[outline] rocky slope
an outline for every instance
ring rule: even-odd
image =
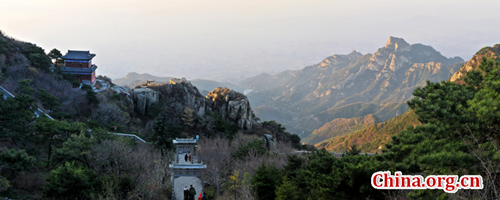
[[[347,119],[348,118],[339,118],[332,120],[313,132],[307,137],[302,140],[303,143],[314,144],[319,143],[327,139],[339,136],[347,135],[348,134],[361,129],[367,126],[380,122],[380,119],[374,115],[370,114],[362,117],[351,118]]]
[[[420,124],[415,113],[410,110],[404,114],[384,122],[374,125],[369,126],[363,129],[353,133],[339,137],[335,137],[317,144],[316,147],[323,148],[333,151],[343,151],[347,147],[353,144],[357,145],[365,152],[379,152],[383,146],[383,145],[391,140],[391,136],[394,135],[410,126],[414,126]],[[495,59],[500,61],[500,45],[498,44],[491,47],[485,47],[480,50],[456,72],[450,77],[448,81],[459,83],[463,82],[462,78],[469,72],[477,69],[483,58],[483,57]]]
[[[353,145],[357,145],[357,146],[362,152],[369,153],[381,152],[383,145],[387,143],[391,140],[391,136],[396,134],[410,126],[415,126],[419,124],[416,114],[410,110],[402,115],[398,116],[387,121],[375,124],[369,125],[365,127],[360,130],[354,131],[347,134],[342,135],[330,138],[319,143],[314,146],[320,148],[324,148],[330,151],[339,152],[344,152]]]
[[[254,106],[266,105],[296,120],[286,124],[288,129],[298,130],[297,135],[304,131],[301,137],[305,137],[315,129],[332,120],[336,117],[324,113],[339,108],[359,113],[361,108],[369,108],[370,111],[366,110],[360,116],[353,113],[337,117],[357,117],[375,113],[384,114],[385,121],[409,109],[403,105],[397,105],[412,98],[412,92],[416,87],[423,86],[427,80],[434,81],[447,80],[461,65],[462,59],[458,57],[452,58],[446,58],[432,47],[420,44],[409,44],[401,38],[390,37],[384,47],[380,48],[373,54],[367,54],[363,55],[354,51],[347,55],[334,55],[315,65],[307,67],[297,72],[289,79],[279,86],[263,91],[253,92],[248,95]],[[313,126],[309,123],[295,123],[302,121],[309,121],[316,118],[318,122]],[[259,116],[266,116],[266,113],[255,113]],[[310,127],[304,127],[299,124],[306,124]],[[380,113],[379,109],[386,109]],[[322,118],[328,116],[331,118]]]
[[[455,73],[453,75],[450,79],[450,81],[455,82],[461,82],[460,79],[465,76],[468,72],[477,69],[483,58],[484,57],[494,59],[500,61],[500,44],[497,44],[492,47],[485,47],[480,50],[462,67]]]

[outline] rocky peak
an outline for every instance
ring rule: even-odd
[[[462,81],[461,79],[469,72],[478,68],[483,58],[483,57],[490,58],[497,60],[500,60],[500,44],[497,44],[492,47],[485,47],[481,49],[464,65],[456,72],[453,75],[449,80],[452,82],[456,82],[461,83]]]
[[[349,56],[350,59],[353,60],[363,55],[364,54],[360,54],[362,53],[355,51],[357,50],[353,50],[353,51],[346,55]]]
[[[225,87],[226,88],[217,87],[206,96],[206,99],[213,102],[213,109],[218,110],[221,115],[222,119],[224,119],[236,123],[240,129],[250,130],[255,122],[253,118],[254,115],[249,102],[248,98],[244,95],[240,93],[234,91]]]
[[[187,83],[192,84],[184,77],[180,78],[176,78],[170,79],[170,84],[174,84]]]
[[[385,43],[385,48],[392,49],[395,51],[410,51],[410,46],[404,39],[391,36],[390,36],[386,44]]]

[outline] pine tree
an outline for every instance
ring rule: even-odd
[[[56,169],[51,171],[46,179],[47,183],[43,189],[43,197],[48,198],[54,198],[61,199],[65,198],[76,199],[85,199],[89,198],[91,194],[95,192],[99,192],[99,189],[102,188],[102,184],[93,171],[89,169],[82,168],[77,165],[73,163],[66,162],[66,164]]]
[[[11,171],[13,176],[14,176],[15,172],[23,171],[26,170],[30,170],[35,162],[35,158],[33,156],[29,156],[24,149],[17,150],[15,149],[9,149],[5,147],[0,154],[0,165],[4,166]]]
[[[190,130],[194,125],[194,109],[188,106],[186,106],[183,113],[182,118],[184,124],[187,130]]]
[[[279,185],[281,181],[281,174],[279,170],[274,166],[268,166],[262,163],[255,172],[251,180],[251,183],[255,190],[258,199],[260,200],[275,199],[276,195],[275,191]]]
[[[281,185],[276,191],[276,200],[298,200],[299,198],[299,191],[297,187],[290,181],[289,181],[287,176],[285,176]]]
[[[63,105],[57,101],[59,101],[59,99],[49,93],[45,90],[40,88],[38,88],[37,93],[38,98],[43,106],[50,111],[50,114],[55,110],[61,107]]]
[[[50,57],[48,58],[54,59],[54,63],[56,64],[61,63],[60,58],[61,60],[62,55],[60,51],[55,48],[53,49],[48,53],[50,54],[46,54]]]
[[[174,145],[172,141],[173,141],[172,135],[169,132],[165,123],[165,119],[163,115],[159,114],[155,121],[153,125],[153,134],[151,139],[155,148],[160,149],[162,156],[165,152],[166,151],[164,150],[173,149]]]
[[[31,80],[29,79],[26,79],[18,81],[19,86],[17,90],[16,88],[16,93],[18,94],[33,95],[34,91],[35,90],[31,88],[30,85]]]

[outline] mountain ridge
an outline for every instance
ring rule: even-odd
[[[254,106],[266,105],[268,109],[256,110],[256,114],[260,116],[268,116],[260,111],[277,113],[277,111],[289,116],[282,119],[290,118],[300,120],[312,115],[314,117],[327,110],[343,107],[356,103],[365,104],[387,109],[391,105],[396,110],[396,104],[403,103],[412,98],[412,92],[415,88],[425,85],[426,80],[435,81],[446,80],[459,69],[463,61],[460,57],[447,58],[430,46],[419,44],[409,44],[404,39],[390,36],[385,45],[372,54],[364,54],[354,51],[346,55],[333,55],[326,58],[317,64],[305,67],[297,72],[290,78],[278,86],[258,89],[247,95]],[[305,128],[293,122],[285,123],[285,126],[298,130],[297,134],[304,138],[313,130],[332,120],[327,118],[319,120],[324,124],[319,124],[314,127]],[[403,113],[409,108],[400,105],[399,110],[392,112],[380,112],[376,110],[365,114],[383,113],[383,118],[387,120],[395,116],[396,112]],[[271,78],[267,76],[260,80]]]
[[[356,144],[364,152],[379,152],[383,148],[383,144],[387,143],[391,140],[390,136],[394,135],[410,126],[414,126],[420,124],[416,115],[412,110],[408,110],[403,114],[384,122],[369,126],[363,129],[350,134],[332,138],[316,144],[315,147],[324,148],[331,151],[342,151],[351,145]],[[447,80],[449,81],[461,84],[465,81],[461,79],[469,72],[477,69],[483,58],[489,58],[497,60],[500,60],[500,44],[497,44],[492,47],[485,47],[479,50],[471,59],[466,62],[460,62],[464,64]],[[363,140],[360,138],[370,138],[370,141]]]

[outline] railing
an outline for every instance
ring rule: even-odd
[[[4,99],[7,99],[9,97],[15,98],[13,97],[16,97],[4,88],[0,86],[0,91],[4,92],[4,96],[3,94]],[[41,117],[39,116],[43,114],[46,115],[49,119],[54,120],[51,116],[45,113],[39,108],[37,108],[34,112],[37,117]]]
[[[136,141],[137,140],[140,141],[144,143],[148,143],[147,142],[139,137],[139,136],[132,134],[117,133],[113,133],[113,134],[126,137],[134,137]]]
[[[148,143],[146,141],[139,137],[135,135],[131,134],[117,133],[113,133],[116,135],[118,135],[126,137],[134,137],[136,141],[137,140],[140,141],[144,143]],[[9,97],[15,98],[13,97],[16,97],[4,88],[0,86],[0,92],[1,91],[5,94],[3,95],[4,99],[7,99]],[[35,115],[38,117],[43,114],[47,116],[49,119],[54,120],[52,117],[45,113],[39,108],[36,108],[38,109],[34,111]]]

